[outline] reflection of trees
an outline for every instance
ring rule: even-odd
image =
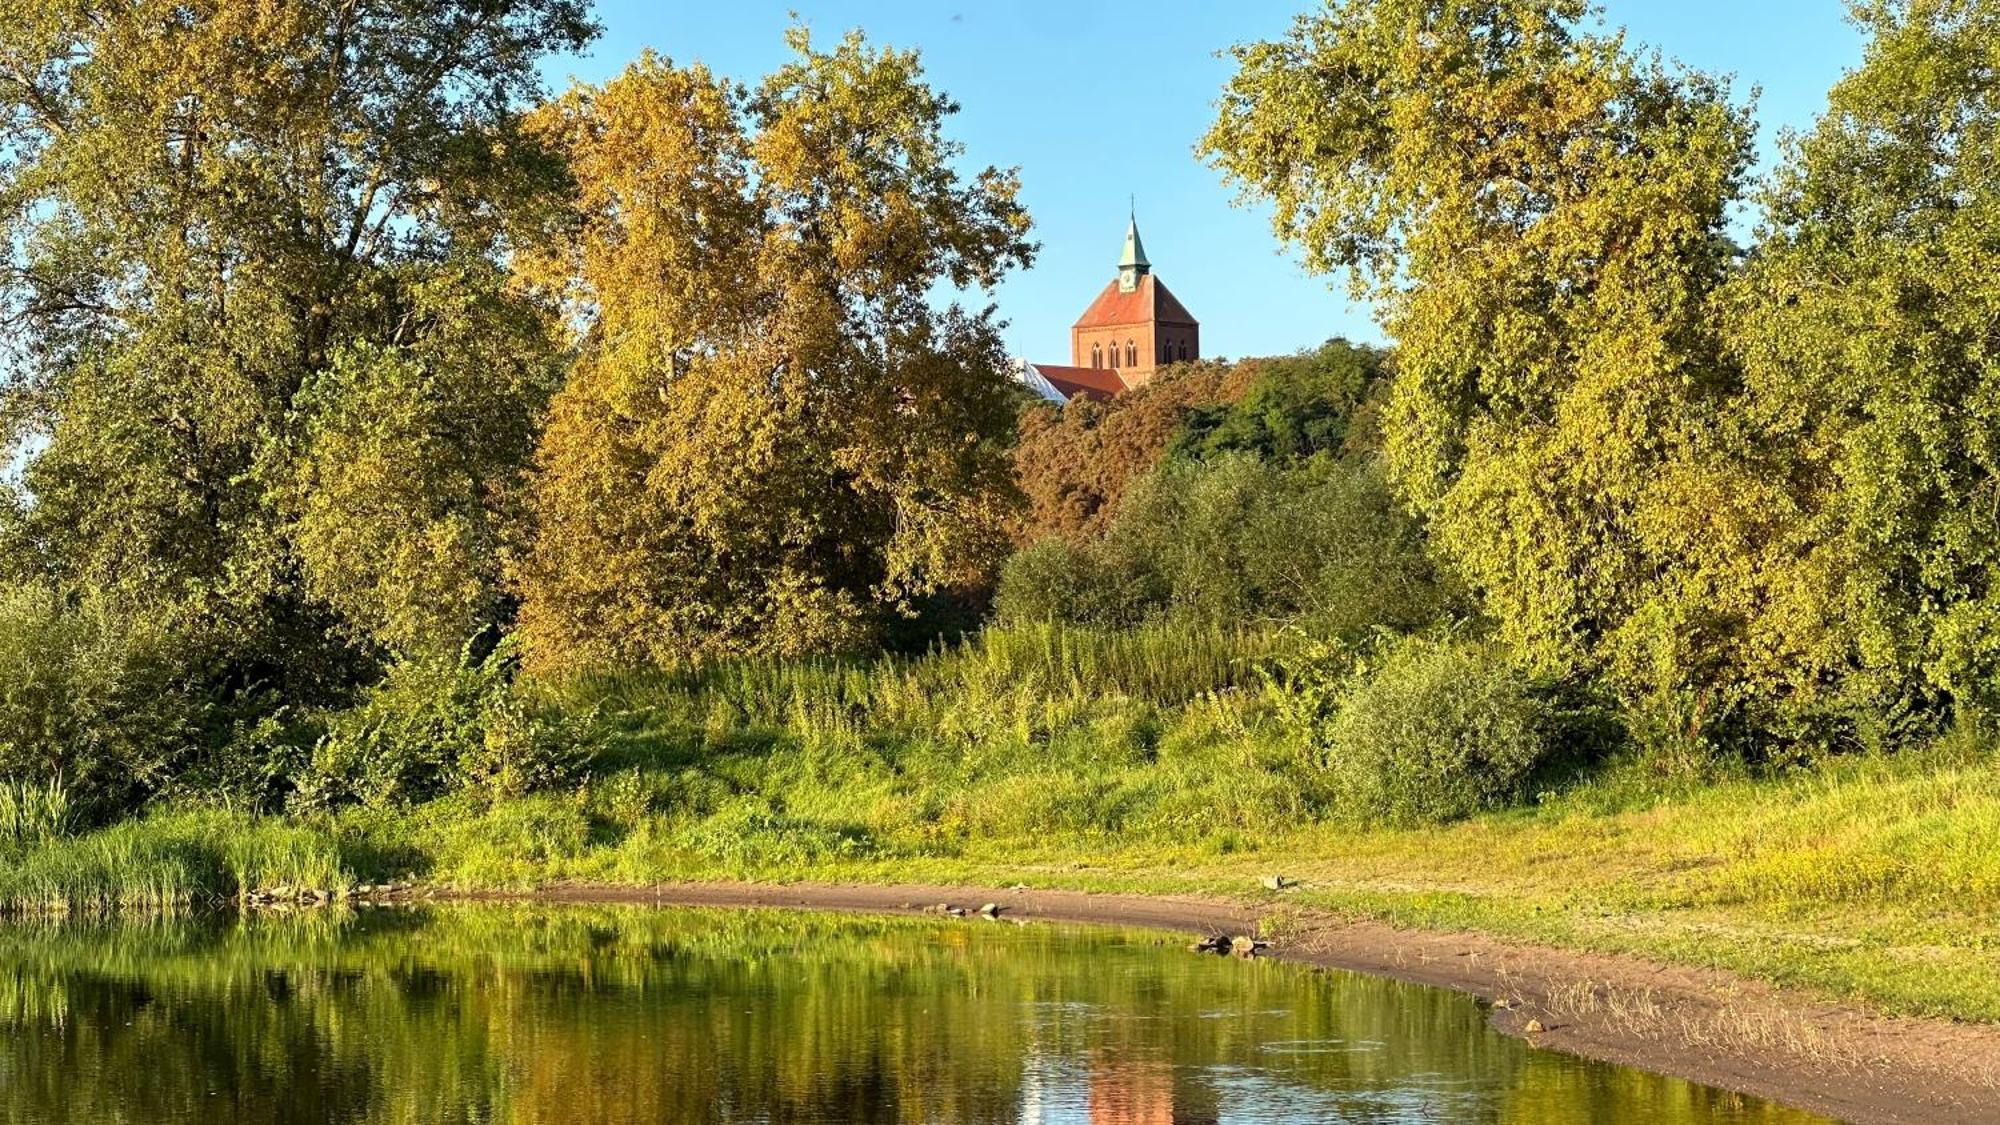
[[[1775,1125],[1809,1120],[1805,1115],[1732,1093],[1643,1072],[1609,1067],[1578,1067],[1562,1056],[1536,1051],[1518,1080],[1506,1090],[1498,1119],[1504,1125],[1522,1125],[1553,1121],[1593,1121],[1620,1120],[1633,1104],[1653,1104],[1657,1120],[1696,1122],[1727,1121],[1742,1125]]]
[[[1708,1120],[1699,1089],[1537,1054],[1491,1033],[1464,999],[1372,979],[1182,955],[1161,939],[994,925],[751,912],[499,907],[76,930],[0,930],[0,1118],[8,1121],[539,1122],[878,1121],[1037,1122],[1055,1106],[1119,1125],[1213,1122],[1252,1104],[1296,1101],[1313,1112],[1477,1108],[1480,1120],[1595,1120],[1643,1107],[1647,1120]],[[1476,1095],[1451,1085],[1472,1076]]]

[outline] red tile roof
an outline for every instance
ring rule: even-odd
[[[1126,386],[1117,374],[1110,370],[1040,364],[1032,364],[1033,368],[1060,393],[1070,399],[1082,397],[1106,401],[1125,390]]]
[[[1122,292],[1117,281],[1112,281],[1090,306],[1076,324],[1077,328],[1136,325],[1157,322],[1191,325],[1198,325],[1197,321],[1154,275],[1148,273],[1140,278],[1138,286],[1130,293]]]

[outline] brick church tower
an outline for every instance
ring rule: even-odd
[[[1072,328],[1072,364],[1077,368],[1115,371],[1126,390],[1141,385],[1165,364],[1200,359],[1199,323],[1152,272],[1134,217],[1128,228],[1116,279],[1107,285]]]
[[[1071,366],[1020,362],[1019,377],[1038,393],[1058,403],[1080,398],[1104,400],[1148,382],[1162,366],[1200,359],[1199,323],[1151,272],[1134,216],[1127,232],[1116,279],[1107,285],[1072,328]]]

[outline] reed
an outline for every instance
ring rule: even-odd
[[[227,810],[200,810],[157,813],[68,839],[46,841],[20,851],[15,862],[0,866],[0,914],[83,914],[130,910],[172,911],[204,903],[232,900],[254,890],[284,886],[337,892],[353,883],[337,843],[326,830]]]
[[[42,785],[18,781],[0,781],[0,846],[26,847],[60,837],[68,832],[74,817],[74,811],[68,790],[61,781],[53,779]]]

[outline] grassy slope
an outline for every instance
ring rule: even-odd
[[[1982,746],[1955,745],[1895,760],[1855,758],[1770,778],[1669,786],[1635,765],[1612,766],[1524,808],[1425,831],[1372,828],[1330,820],[1313,764],[1277,722],[1251,665],[1281,640],[1163,632],[1115,638],[997,633],[949,656],[897,664],[742,666],[691,679],[664,677],[581,685],[577,704],[601,707],[620,731],[585,790],[490,803],[458,796],[410,810],[356,810],[331,820],[297,824],[218,811],[167,813],[33,851],[0,867],[0,901],[20,906],[154,905],[263,885],[334,886],[410,873],[453,886],[520,886],[563,878],[625,882],[716,877],[890,881],[929,880],[1260,896],[1256,876],[1277,870],[1307,883],[1284,899],[1412,926],[1475,929],[1503,936],[1723,968],[1864,1002],[1883,1011],[2000,1021],[2000,939],[1988,922],[2000,904],[2000,760]]]

